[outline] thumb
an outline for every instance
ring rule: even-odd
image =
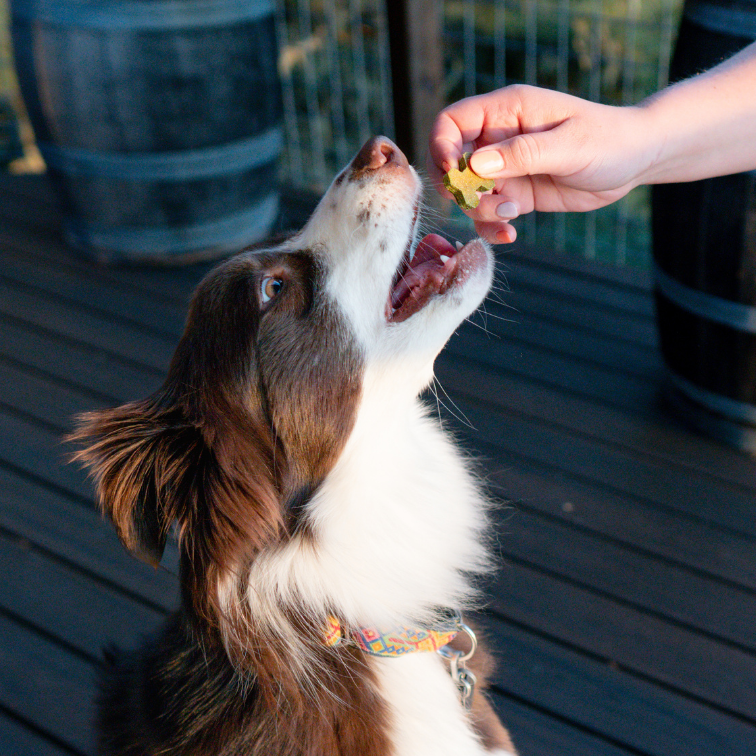
[[[551,130],[518,135],[497,144],[489,145],[474,152],[470,160],[472,171],[485,178],[508,178],[540,174],[563,175],[569,172],[566,168],[557,139]]]

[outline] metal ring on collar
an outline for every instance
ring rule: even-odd
[[[469,626],[462,622],[459,622],[459,630],[467,634],[471,642],[470,650],[466,653],[460,650],[452,648],[448,645],[438,649],[438,653],[445,658],[455,660],[457,665],[462,664],[469,660],[474,654],[477,648],[477,638],[474,632]]]

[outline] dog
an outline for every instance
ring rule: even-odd
[[[432,379],[434,359],[458,325],[478,307],[493,282],[492,252],[481,239],[456,247],[435,234],[416,241],[422,182],[393,142],[380,136],[368,141],[332,184],[302,231],[277,246],[239,253],[210,272],[197,288],[164,385],[151,398],[81,417],[73,438],[81,445],[75,457],[90,468],[101,506],[129,551],[156,566],[174,530],[180,549],[181,608],[136,652],[112,654],[102,680],[98,718],[100,752],[107,756],[464,756],[515,753],[510,739],[483,693],[482,650],[468,660],[473,633],[456,614],[476,602],[475,577],[491,569],[485,542],[489,504],[469,461],[417,397]]]

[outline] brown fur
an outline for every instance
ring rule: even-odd
[[[502,749],[516,754],[510,735],[499,719],[485,693],[489,686],[489,681],[495,669],[495,662],[493,657],[487,650],[485,641],[479,628],[472,626],[477,639],[477,649],[467,663],[467,667],[474,675],[476,679],[473,694],[470,714],[474,728],[478,733],[483,744],[488,750]],[[460,633],[449,643],[450,647],[468,654],[471,647],[471,641],[465,633]],[[473,624],[467,621],[468,626]]]
[[[133,654],[114,654],[103,678],[99,711],[100,753],[111,756],[389,756],[389,708],[379,692],[371,658],[348,644],[330,648],[322,641],[328,606],[314,617],[293,599],[274,598],[254,615],[249,597],[250,569],[256,559],[283,546],[296,534],[314,536],[307,528],[308,503],[335,464],[352,429],[361,391],[363,358],[345,322],[325,296],[323,263],[308,251],[258,251],[233,258],[208,275],[193,298],[186,326],[161,389],[147,399],[82,417],[72,439],[83,446],[75,458],[91,467],[101,508],[113,521],[123,544],[136,555],[158,565],[172,527],[177,529],[181,558],[182,606],[156,635]],[[385,165],[407,168],[405,157],[384,140],[373,140],[363,148],[350,166],[349,180],[361,181]],[[472,718],[484,742],[492,747],[510,743],[481,693],[473,705]]]
[[[102,509],[112,519],[123,542],[136,555],[157,565],[173,523],[177,523],[181,553],[182,608],[153,643],[115,667],[104,683],[102,714],[104,754],[249,753],[385,755],[385,707],[377,695],[367,661],[351,649],[327,649],[322,642],[322,625],[293,606],[287,609],[318,674],[301,680],[293,671],[284,641],[244,612],[244,601],[231,608],[221,606],[219,587],[231,575],[241,596],[247,568],[258,554],[285,541],[297,527],[307,500],[334,464],[351,429],[360,392],[361,362],[339,317],[316,294],[321,273],[309,253],[243,255],[219,267],[199,286],[164,386],[149,399],[82,417],[72,440],[86,445],[74,456],[91,467]],[[271,307],[258,294],[263,276],[275,276],[285,285]]]
[[[361,653],[353,649],[332,650],[322,646],[317,661],[329,685],[305,695],[298,692],[285,659],[277,658],[272,648],[259,662],[266,675],[275,675],[276,681],[262,680],[252,673],[241,675],[218,646],[202,647],[195,642],[193,627],[183,615],[176,615],[161,634],[135,654],[121,657],[108,674],[101,696],[99,722],[101,753],[122,756],[141,756],[163,754],[191,754],[195,756],[242,756],[246,754],[274,754],[282,756],[322,756],[327,753],[348,756],[385,756],[387,752],[385,708],[376,691],[373,677]]]

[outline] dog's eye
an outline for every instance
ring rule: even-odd
[[[272,276],[266,276],[261,280],[260,289],[261,303],[266,304],[269,302],[279,294],[283,287],[284,283],[282,279]]]

